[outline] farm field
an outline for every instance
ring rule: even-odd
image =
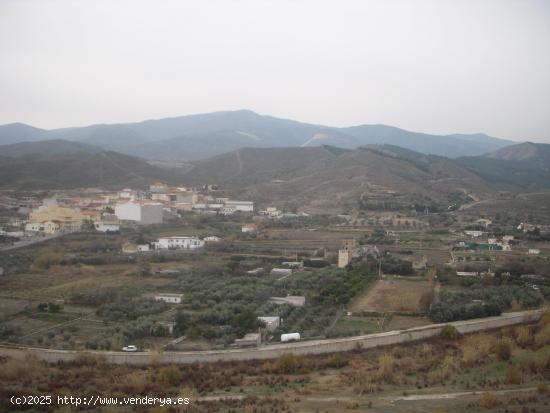
[[[364,293],[355,298],[349,307],[350,311],[368,311],[384,313],[387,312],[422,312],[422,298],[433,291],[433,287],[432,283],[422,280],[408,280],[404,278],[388,277],[378,281]]]

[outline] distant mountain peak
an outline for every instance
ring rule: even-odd
[[[233,110],[149,120],[132,123],[104,124],[49,130],[43,130],[20,124],[15,124],[0,126],[0,145],[29,141],[41,141],[53,139],[61,139],[98,146],[105,150],[111,150],[130,155],[158,161],[188,161],[201,159],[253,145],[260,148],[314,146],[328,145],[347,149],[354,149],[362,146],[390,144],[421,153],[452,157],[484,155],[514,142],[491,137],[484,134],[469,135],[457,134],[444,136],[408,131],[397,127],[379,124],[344,127],[333,127],[307,123],[260,114],[248,109]]]

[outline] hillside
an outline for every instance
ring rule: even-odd
[[[18,157],[32,155],[53,156],[74,154],[82,152],[85,153],[95,153],[102,152],[102,149],[98,147],[79,142],[75,142],[58,139],[56,140],[51,140],[32,142],[23,142],[0,146],[0,152],[3,156],[10,157]]]
[[[113,152],[74,152],[56,155],[49,154],[45,155],[35,154],[16,157],[0,157],[0,187],[14,189],[66,189],[82,187],[116,187],[127,186],[142,187],[156,180],[163,180],[167,182],[174,182],[174,173],[148,164],[145,160]]]
[[[175,161],[201,159],[245,147],[306,147],[328,145],[351,149],[370,144],[387,144],[396,145],[422,153],[453,157],[479,155],[497,150],[513,142],[480,134],[464,135],[459,134],[444,136],[412,132],[386,125],[368,125],[340,128],[305,123],[258,114],[247,110],[239,110],[177,117],[139,122],[57,129],[48,131],[21,124],[15,124],[0,126],[0,144],[51,139],[71,140],[98,146],[105,149],[156,160]]]
[[[5,145],[23,142],[29,142],[49,139],[49,132],[46,130],[37,128],[21,123],[12,123],[10,124],[0,125],[0,145]]]
[[[467,157],[462,157],[455,160],[458,164],[474,172],[484,179],[493,184],[507,185],[513,188],[518,188],[535,190],[542,188],[550,188],[550,144],[546,144],[530,143],[529,142],[516,145],[512,145],[491,153],[485,156]]]
[[[326,146],[306,148],[275,148],[267,149],[247,148],[194,163],[194,168],[185,175],[185,181],[193,183],[217,183],[247,198],[279,204],[289,203],[293,205],[306,206],[315,209],[369,208],[375,204],[386,203],[391,208],[411,207],[414,203],[421,205],[442,205],[446,207],[473,194],[477,197],[484,197],[492,192],[483,180],[473,173],[457,165],[449,159],[438,157],[428,157],[422,162],[423,155],[418,154],[419,160],[407,159],[372,148],[361,148],[353,150],[343,150]]]
[[[550,144],[541,144],[529,142],[525,142],[520,144],[507,146],[503,148],[488,154],[487,157],[495,159],[520,161],[521,160],[536,159],[549,161],[550,157]]]

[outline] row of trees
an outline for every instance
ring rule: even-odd
[[[521,286],[506,285],[494,286],[488,286],[476,285],[465,291],[451,292],[448,291],[441,293],[439,301],[431,305],[429,312],[429,317],[436,322],[444,322],[483,317],[500,315],[502,311],[515,307],[524,308],[529,308],[539,306],[541,302],[540,296],[532,290]]]

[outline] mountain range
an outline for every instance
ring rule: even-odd
[[[423,153],[449,157],[476,156],[492,152],[514,143],[510,141],[481,134],[467,134],[436,135],[413,132],[386,125],[364,125],[340,128],[306,123],[263,115],[247,110],[238,110],[143,121],[135,123],[103,124],[81,127],[46,130],[19,123],[0,125],[0,145],[51,140],[63,140],[82,143],[150,160],[171,161],[189,161],[206,158],[246,147],[270,148],[275,147],[311,147],[326,145],[350,149],[374,144],[378,145],[389,144]]]
[[[305,124],[239,111],[143,122],[140,126],[102,125],[86,128],[46,131],[23,125],[5,125],[0,128],[0,140],[12,142],[0,147],[0,189],[64,189],[88,187],[114,188],[124,186],[143,187],[158,180],[173,184],[194,185],[217,184],[233,195],[259,202],[308,206],[312,210],[368,209],[383,205],[385,209],[409,207],[449,208],[472,200],[492,198],[498,191],[532,191],[550,189],[550,145],[527,142],[504,146],[503,141],[469,135],[455,135],[444,137],[412,133],[385,126],[366,126],[337,129]],[[165,167],[171,162],[154,162],[150,153],[163,154],[159,159],[180,161],[184,158],[166,142],[174,142],[181,146],[193,146],[194,154],[226,151],[203,159],[195,159],[185,162],[185,167]],[[464,151],[471,138],[478,155],[451,157],[431,153],[434,149]],[[372,136],[401,145],[369,143]],[[186,139],[169,137],[183,128],[187,131]],[[137,136],[134,147],[127,143],[130,135]],[[262,147],[275,141],[284,146]],[[143,157],[127,154],[143,151]],[[352,142],[351,135],[364,136]],[[111,147],[126,149],[124,154]],[[61,138],[70,132],[71,140]],[[497,145],[496,149],[485,152],[489,147]],[[338,145],[326,145],[327,140]],[[243,119],[250,120],[245,126]]]

